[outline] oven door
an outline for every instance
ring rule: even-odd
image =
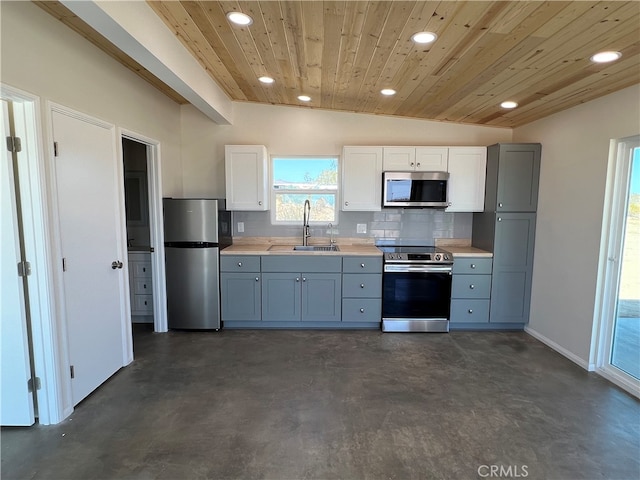
[[[382,313],[383,319],[433,320],[448,321],[450,314],[452,275],[451,266],[402,265],[387,264],[384,268],[383,280]]]

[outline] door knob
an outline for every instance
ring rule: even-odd
[[[113,261],[111,265],[111,268],[115,270],[116,269],[122,269],[123,267],[123,263],[120,261]]]

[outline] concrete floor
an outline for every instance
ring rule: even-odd
[[[57,426],[2,429],[2,479],[256,479],[437,479],[498,478],[565,479],[636,479],[640,477],[640,402],[594,374],[588,373],[524,333],[455,332],[448,334],[385,334],[375,331],[247,331],[150,333],[137,331],[135,338],[136,362],[122,370],[78,406],[72,416]]]

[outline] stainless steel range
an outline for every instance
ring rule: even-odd
[[[432,246],[378,246],[384,253],[382,309],[382,328],[384,332],[449,332],[449,327],[453,258],[449,252]]]

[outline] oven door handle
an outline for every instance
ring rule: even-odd
[[[388,264],[384,266],[384,272],[387,273],[447,273],[452,274],[452,268],[450,265],[446,266],[420,265],[406,265]]]

